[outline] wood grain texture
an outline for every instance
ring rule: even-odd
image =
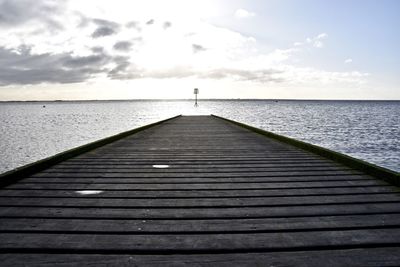
[[[182,116],[128,136],[24,177],[17,182],[0,189],[0,258],[2,266],[35,265],[114,265],[163,266],[167,265],[218,266],[236,265],[245,266],[394,266],[400,261],[400,192],[398,188],[371,176],[315,154],[255,133],[239,126],[210,116]],[[156,168],[152,165],[169,165],[168,168]]]

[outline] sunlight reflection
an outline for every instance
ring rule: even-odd
[[[169,168],[169,165],[152,165],[154,169],[155,168]]]
[[[102,193],[104,191],[98,190],[80,190],[82,191],[77,191],[75,192],[81,195],[89,195]]]

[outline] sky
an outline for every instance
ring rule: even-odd
[[[319,99],[400,100],[400,0],[261,0],[129,0],[0,0],[0,101],[20,100],[173,99],[193,98],[193,88],[199,88],[199,98],[286,99]]]

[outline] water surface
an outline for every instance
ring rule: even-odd
[[[1,151],[0,173],[11,169],[108,136],[180,114],[214,114],[232,119],[280,134],[292,137],[350,155],[396,171],[400,171],[400,126],[400,101],[290,101],[248,100],[244,101],[234,100],[216,100],[212,101],[199,101],[199,107],[195,108],[192,101],[104,101],[70,102],[30,102],[0,103],[0,147]]]

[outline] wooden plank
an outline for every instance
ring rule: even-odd
[[[236,183],[240,182],[245,183],[260,183],[283,182],[309,182],[332,181],[343,181],[366,180],[374,180],[370,176],[360,175],[341,175],[339,176],[305,176],[283,177],[255,177],[257,176],[249,177],[220,177],[216,178],[208,177],[165,177],[161,178],[155,177],[139,178],[99,178],[77,177],[79,178],[71,177],[58,178],[50,177],[33,177],[27,178],[20,182],[21,184],[34,183],[122,183],[126,184],[135,183],[140,183],[144,184],[149,183],[223,183]]]
[[[328,162],[334,164],[334,162],[327,161],[323,159],[302,157],[301,158],[295,157],[297,158],[272,158],[264,159],[259,157],[247,158],[243,157],[239,158],[232,158],[230,159],[218,157],[212,159],[204,158],[206,156],[196,159],[191,159],[187,157],[183,159],[178,159],[174,157],[174,159],[164,159],[169,163],[177,164],[182,165],[189,165],[196,164],[200,165],[229,164],[235,164],[239,163],[246,164],[276,164],[311,163],[324,163]],[[100,159],[96,158],[80,158],[82,159],[74,158],[60,163],[56,166],[67,166],[96,165],[100,166],[121,165],[123,166],[128,165],[137,164],[141,165],[148,164],[153,164],[158,163],[158,159],[135,158],[131,159],[118,159],[112,158],[104,159]]]
[[[130,154],[122,154],[119,156],[103,154],[103,156],[99,156],[80,158],[74,158],[64,162],[65,165],[71,164],[100,163],[139,163],[163,160],[172,162],[199,163],[209,162],[222,163],[227,162],[225,163],[240,162],[279,163],[284,162],[286,158],[288,162],[298,163],[299,162],[322,162],[321,158],[313,157],[305,155],[297,155],[293,156],[283,155],[282,156],[278,155],[271,157],[265,157],[261,155],[257,156],[257,155],[252,156],[242,153],[231,151],[231,153],[226,153],[222,155],[207,154],[201,155],[185,156],[180,154],[176,155],[143,155],[134,153]],[[324,162],[333,162],[328,160]]]
[[[39,173],[29,176],[32,177],[49,177],[53,178],[84,177],[90,178],[91,177],[105,177],[103,178],[111,177],[109,178],[117,177],[121,178],[150,177],[160,177],[158,178],[167,177],[235,177],[244,177],[242,176],[251,177],[278,177],[309,176],[319,176],[323,175],[328,176],[354,175],[361,174],[360,172],[349,171],[296,171],[274,172],[252,172],[248,173],[244,172],[215,172],[211,173],[203,172],[193,173],[169,172],[137,173],[123,173],[113,172],[105,173],[103,172],[93,173]],[[385,184],[383,181],[381,184]]]
[[[323,216],[346,215],[400,213],[400,203],[366,203],[364,204],[333,204],[289,206],[261,207],[245,207],[241,208],[220,206],[221,207],[197,208],[191,208],[187,207],[177,208],[170,207],[160,208],[129,208],[113,207],[109,208],[77,207],[21,207],[17,208],[11,207],[5,207],[0,209],[0,216],[6,217],[25,218],[31,217],[88,218],[112,218],[135,219],[148,219],[152,218],[156,219],[173,218],[177,219],[224,218],[261,218],[284,217]]]
[[[318,188],[303,188],[287,189],[283,190],[279,189],[261,189],[239,190],[199,190],[195,191],[191,190],[172,190],[166,191],[144,190],[104,190],[101,194],[87,195],[82,195],[74,190],[66,190],[62,189],[58,190],[46,190],[26,189],[22,190],[18,189],[8,189],[0,190],[0,197],[15,196],[23,196],[32,198],[37,196],[48,197],[64,197],[68,196],[72,197],[91,198],[176,198],[218,198],[223,197],[227,198],[248,197],[255,198],[260,197],[283,196],[303,196],[307,195],[311,196],[316,195],[346,195],[391,193],[395,192],[395,188],[391,186],[372,186],[366,187],[363,186],[359,187],[340,187]]]
[[[91,190],[224,190],[247,189],[275,189],[279,188],[283,189],[288,188],[319,188],[349,186],[373,186],[383,184],[379,181],[373,180],[357,180],[351,181],[347,180],[345,181],[337,181],[329,182],[331,181],[313,182],[285,182],[281,183],[277,182],[267,183],[259,184],[261,183],[229,183],[207,184],[103,184],[99,183],[75,184],[71,183],[67,184],[50,183],[44,184],[33,183],[35,184],[26,184],[20,183],[8,186],[9,189],[45,189],[50,190],[54,189],[77,190],[84,190],[82,189]]]
[[[67,207],[127,207],[131,208],[144,207],[173,207],[177,208],[186,207],[241,207],[268,207],[294,205],[318,205],[322,204],[359,203],[379,203],[384,202],[389,203],[391,202],[400,203],[400,193],[389,193],[387,194],[375,194],[371,195],[367,194],[363,195],[327,196],[276,197],[252,198],[227,198],[209,199],[205,198],[201,199],[129,199],[122,198],[118,199],[102,199],[62,198],[37,198],[33,199],[13,197],[5,198],[0,198],[0,207],[5,207],[10,206],[14,207],[21,206],[46,206],[50,207],[54,206]]]
[[[95,220],[81,219],[68,219],[52,218],[54,219],[16,218],[10,219],[4,218],[0,218],[0,232],[76,232],[99,233],[99,232],[138,233],[148,232],[151,233],[170,233],[174,232],[181,233],[187,233],[206,232],[209,234],[228,232],[274,232],[322,230],[334,229],[339,230],[378,228],[391,228],[400,226],[400,214],[371,214],[369,215],[322,216],[320,217],[296,217],[286,218],[228,219],[221,219],[205,220],[199,219],[177,220],[114,220],[110,219],[106,220],[102,219]]]
[[[314,166],[308,167],[299,167],[295,166],[285,167],[257,168],[220,168],[216,167],[204,168],[183,168],[179,169],[171,167],[166,169],[157,169],[153,167],[149,166],[148,168],[107,168],[103,169],[97,168],[90,168],[88,165],[87,167],[67,169],[49,169],[41,173],[50,174],[54,173],[58,174],[79,173],[79,174],[90,173],[129,173],[133,174],[138,173],[142,174],[151,173],[179,173],[183,174],[188,173],[214,173],[218,172],[227,173],[247,173],[282,172],[282,173],[289,172],[307,172],[330,171],[342,171],[346,170],[351,171],[349,168],[341,167]]]
[[[229,267],[233,265],[240,266],[288,266],[311,267],[320,267],[322,262],[324,266],[362,266],[366,267],[379,266],[396,266],[400,260],[400,248],[396,247],[384,247],[382,248],[369,248],[303,251],[294,251],[254,253],[231,253],[209,254],[191,254],[149,255],[99,254],[100,252],[89,254],[69,254],[47,254],[44,252],[40,254],[26,254],[20,253],[0,255],[0,260],[4,266],[15,266],[24,265],[28,262],[34,265],[54,266],[54,264],[71,266],[72,265],[81,266],[85,265],[98,266],[158,266],[162,267],[167,266],[214,266]]]
[[[342,168],[341,165],[328,162],[299,162],[301,163],[293,162],[265,163],[245,163],[241,162],[227,163],[215,163],[209,162],[208,164],[204,164],[188,163],[185,164],[179,163],[170,164],[169,169],[196,169],[209,168],[209,167],[218,169],[225,168],[233,169],[244,168],[267,168],[290,167],[338,167]],[[78,169],[80,168],[99,169],[153,169],[152,164],[147,163],[125,164],[116,163],[114,164],[101,165],[87,164],[83,164],[79,165],[75,164],[63,165],[60,164],[47,169],[47,171]]]
[[[23,246],[26,250],[38,248],[48,251],[60,249],[73,250],[89,250],[126,251],[126,253],[139,253],[143,251],[149,252],[154,251],[155,253],[165,251],[177,252],[182,251],[194,252],[199,251],[232,251],[239,250],[239,252],[252,251],[271,251],[293,249],[317,249],[321,247],[341,248],[373,247],[386,246],[399,246],[400,228],[387,229],[350,230],[342,231],[316,231],[302,232],[272,233],[220,234],[207,235],[197,234],[168,234],[164,235],[150,234],[121,235],[103,234],[56,234],[20,233],[0,233],[0,251],[10,249],[18,250]]]

